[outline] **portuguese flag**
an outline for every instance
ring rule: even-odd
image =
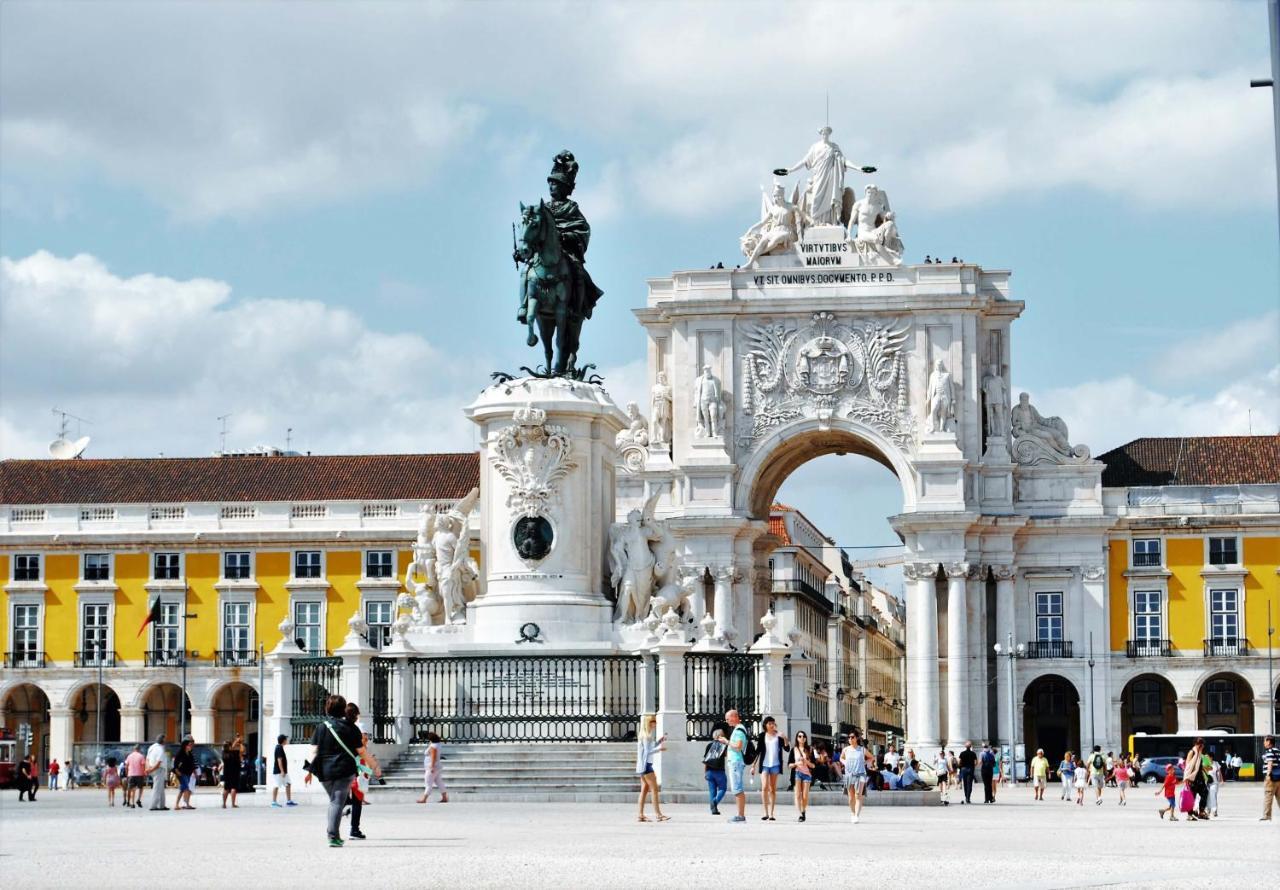
[[[137,636],[141,635],[148,625],[159,620],[161,611],[161,605],[158,597],[153,603],[147,615],[139,629]]]

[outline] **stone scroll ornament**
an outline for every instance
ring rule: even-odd
[[[742,347],[744,390],[742,412],[748,419],[740,428],[743,444],[749,444],[782,424],[807,417],[828,418],[838,415],[870,426],[903,449],[910,448],[914,435],[914,422],[907,410],[908,385],[904,351],[910,322],[842,321],[830,312],[816,312],[806,324],[789,321],[757,324],[746,328]]]
[[[493,464],[509,486],[507,505],[517,517],[547,516],[558,497],[560,483],[576,465],[572,455],[572,441],[566,429],[559,425],[546,423],[546,411],[529,405],[514,411],[515,424],[500,431],[493,446]]]
[[[1076,464],[1089,462],[1091,454],[1086,445],[1070,445],[1067,424],[1059,417],[1044,417],[1031,405],[1029,394],[1023,391],[1011,413],[1011,429],[1013,440],[1013,457],[1017,464],[1025,466],[1053,464]]]
[[[620,461],[625,472],[634,473],[644,469],[647,448],[651,442],[649,425],[639,412],[638,405],[634,402],[628,402],[626,410],[628,426],[616,434],[615,443]]]

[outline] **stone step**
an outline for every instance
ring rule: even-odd
[[[587,790],[581,787],[556,789],[534,789],[518,786],[502,789],[449,787],[451,801],[469,802],[499,802],[602,803],[635,804],[638,790]],[[942,805],[938,793],[930,791],[871,792],[864,801],[867,807],[899,806],[912,807],[933,807]],[[374,787],[371,797],[372,802],[405,803],[421,794],[421,786],[399,788],[390,786]],[[661,797],[663,804],[691,804],[703,807],[708,806],[705,791],[663,791]],[[847,807],[847,799],[842,793],[834,792],[813,792],[810,799],[810,806],[832,806]],[[779,821],[793,821],[796,815],[790,796],[780,795],[778,813]],[[760,796],[758,792],[748,794],[748,820],[759,819]],[[729,800],[720,804],[722,819],[733,813],[733,801]],[[433,797],[433,805],[437,805],[438,797]]]

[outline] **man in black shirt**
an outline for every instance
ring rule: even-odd
[[[984,747],[980,760],[980,769],[984,792],[984,803],[991,803],[995,802],[993,782],[996,763],[996,755],[987,743]]]
[[[287,757],[284,744],[287,740],[287,736],[283,734],[278,736],[273,755],[272,778],[273,787],[271,807],[282,807],[278,800],[278,791],[283,787],[286,793],[286,806],[292,807],[297,805],[291,798],[291,781],[289,773]]]
[[[972,747],[972,741],[967,741],[964,749],[958,757],[960,768],[959,772],[963,787],[964,799],[963,804],[971,804],[971,796],[974,780],[974,773],[977,763],[977,756]]]
[[[194,741],[189,737],[184,739],[179,749],[174,755],[173,766],[179,780],[179,793],[174,809],[195,809],[191,803],[191,794],[195,786],[195,773],[196,765],[193,752]]]

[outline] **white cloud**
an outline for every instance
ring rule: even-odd
[[[1158,15],[1142,4],[1067,4],[975,3],[806,4],[779,15],[774,5],[686,5],[408,4],[288,6],[266,4],[8,5],[0,45],[0,145],[10,171],[92,168],[151,195],[180,218],[240,215],[432,181],[453,181],[469,201],[487,176],[511,174],[541,139],[571,136],[592,143],[584,156],[583,187],[608,197],[601,214],[635,207],[660,216],[705,216],[748,199],[773,167],[799,158],[821,120],[828,88],[836,137],[852,158],[881,166],[880,184],[924,209],[1052,188],[1088,188],[1163,210],[1179,205],[1193,192],[1218,209],[1262,206],[1272,193],[1269,109],[1264,92],[1246,89],[1247,77],[1267,67],[1262,5],[1162,3]]]
[[[1207,331],[1161,350],[1161,358],[1155,362],[1153,370],[1157,378],[1178,382],[1217,379],[1237,371],[1248,371],[1265,365],[1274,358],[1280,346],[1280,312],[1273,311],[1257,318],[1243,319],[1229,324],[1215,332]]]
[[[92,420],[93,452],[101,456],[209,453],[217,447],[217,416],[231,411],[229,446],[283,445],[286,427],[293,427],[295,447],[327,453],[468,450],[475,446],[475,434],[459,408],[474,396],[475,385],[458,366],[420,336],[373,331],[349,312],[302,300],[232,300],[229,284],[205,279],[177,280],[153,275],[117,276],[92,255],[61,258],[42,251],[20,260],[0,258],[0,456],[43,456],[54,423],[48,411],[54,404]]]

